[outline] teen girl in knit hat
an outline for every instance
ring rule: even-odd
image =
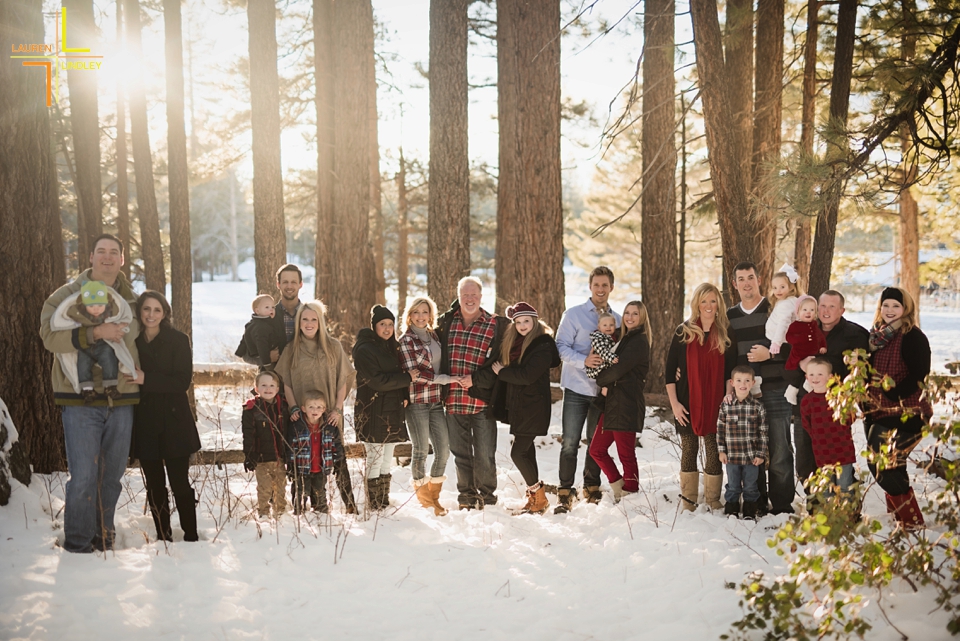
[[[501,345],[499,360],[491,366],[498,377],[498,387],[494,394],[493,412],[497,419],[510,425],[514,441],[511,451],[511,457],[527,485],[527,501],[519,513],[543,514],[549,506],[539,472],[536,456],[535,437],[547,435],[551,414],[550,369],[561,365],[560,357],[553,335],[553,330],[540,319],[537,310],[524,301],[507,308],[506,315],[512,322],[508,327]]]
[[[906,528],[922,528],[924,521],[906,470],[906,461],[910,451],[920,442],[923,427],[933,414],[930,404],[922,395],[921,385],[930,371],[931,351],[928,339],[918,326],[919,319],[916,305],[909,293],[898,287],[888,287],[882,292],[869,338],[872,365],[881,376],[890,376],[896,385],[887,391],[877,387],[870,387],[872,400],[864,409],[868,443],[871,451],[877,453],[892,435],[892,465],[879,472],[875,464],[870,463],[868,467],[886,493],[887,510]]]

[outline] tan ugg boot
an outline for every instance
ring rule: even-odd
[[[704,501],[711,510],[719,510],[723,508],[723,504],[720,500],[723,482],[723,473],[718,475],[704,474]]]
[[[439,500],[439,499],[443,483],[447,478],[445,475],[443,476],[431,478],[428,485],[430,494],[431,504],[435,512],[435,516],[445,516],[448,512],[442,505]]]
[[[428,509],[434,507],[432,495],[431,497],[430,477],[424,477],[423,479],[413,480],[413,483],[417,498],[420,502],[421,506]]]
[[[697,506],[697,500],[699,488],[699,472],[680,472],[680,493],[681,511],[694,511]]]

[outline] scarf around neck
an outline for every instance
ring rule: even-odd
[[[881,321],[877,322],[870,331],[869,340],[869,347],[871,352],[884,348],[894,338],[902,326],[902,319],[898,319],[892,323],[886,325]]]

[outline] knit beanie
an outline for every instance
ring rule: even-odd
[[[109,304],[107,293],[107,287],[103,281],[88,281],[81,286],[81,298],[83,306],[98,305],[105,305]]]
[[[816,305],[817,299],[807,294],[803,294],[797,298],[795,309],[795,315],[799,315],[802,304],[808,300],[812,300]]]
[[[371,308],[371,327],[375,329],[378,322],[387,319],[394,321],[396,320],[395,315],[387,308],[381,305],[376,305]]]
[[[896,301],[902,305],[904,304],[904,299],[902,291],[898,288],[894,287],[888,287],[883,290],[880,298],[880,302],[891,299]]]
[[[528,303],[521,301],[507,308],[506,313],[507,318],[514,321],[517,317],[524,316],[529,316],[538,317],[539,315],[536,309]]]

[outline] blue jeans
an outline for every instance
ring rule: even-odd
[[[741,493],[745,502],[756,502],[760,496],[758,488],[759,467],[755,465],[744,465],[726,464],[727,483],[724,498],[726,503],[740,503]]]
[[[114,515],[129,454],[134,410],[132,405],[109,408],[105,406],[65,406],[62,415],[69,475],[65,492],[64,530],[65,536],[64,549],[70,552],[91,552],[95,549],[111,549],[115,538]]]
[[[833,495],[833,486],[839,485],[841,493],[848,496],[853,493],[851,489],[855,481],[854,469],[853,464],[845,464],[841,466],[841,472],[839,477],[835,474],[831,475],[832,482],[830,488],[825,494],[829,497]]]
[[[444,475],[450,451],[449,433],[442,402],[410,404],[405,411],[406,422],[412,443],[411,473],[414,480],[424,479],[426,462],[431,442],[434,449],[434,458],[431,470],[431,477],[439,477]]]
[[[768,390],[764,389],[761,400],[766,412],[768,428],[769,460],[766,465],[769,479],[769,496],[772,512],[776,514],[793,512],[792,504],[796,490],[796,483],[794,475],[793,456],[791,437],[792,407],[784,397],[782,389]],[[763,496],[766,484],[760,480],[761,497]]]
[[[457,486],[460,504],[476,507],[497,504],[497,480],[495,458],[497,435],[496,422],[487,416],[486,411],[471,415],[447,414],[447,423],[449,432],[450,450],[454,456],[457,473]]]
[[[94,364],[99,364],[102,370],[103,386],[114,386],[118,384],[119,368],[118,360],[114,349],[104,340],[99,340],[88,348],[78,350],[78,359],[77,363],[78,373],[78,379],[81,384],[81,389],[85,383],[92,389],[93,378],[92,369]]]
[[[589,454],[589,444],[593,437],[600,414],[599,410],[593,403],[595,397],[580,394],[570,390],[564,390],[562,412],[562,442],[559,465],[559,474],[560,488],[566,489],[573,488],[575,480],[578,454],[585,421],[588,444],[584,468],[584,486],[591,486],[595,487],[600,485],[600,468]]]

